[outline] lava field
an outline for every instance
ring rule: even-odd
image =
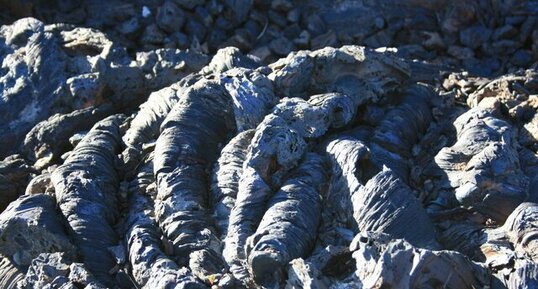
[[[156,289],[252,289],[518,289],[538,287],[538,2],[529,0],[401,0],[86,0],[0,0],[0,288],[89,289],[111,288]]]

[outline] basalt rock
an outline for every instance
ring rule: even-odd
[[[343,1],[336,3],[328,0],[306,1],[197,0],[153,1],[99,0],[88,3],[65,1],[50,3],[34,0],[21,1],[3,0],[2,4],[5,9],[0,13],[0,24],[8,24],[19,18],[33,16],[46,23],[68,23],[102,30],[116,43],[133,51],[146,51],[162,48],[192,49],[213,54],[221,47],[234,46],[240,48],[243,52],[260,56],[265,63],[270,63],[294,50],[301,49],[314,50],[329,46],[338,47],[351,44],[368,46],[372,48],[396,47],[400,56],[464,67],[475,75],[492,76],[500,72],[506,72],[515,67],[528,67],[537,53],[536,6],[533,1],[490,1],[478,3],[440,1],[390,1]]]
[[[2,259],[1,264],[1,285],[5,288],[31,288],[49,286],[54,283],[54,279],[60,275],[68,277],[71,261],[67,264],[59,261],[59,258],[75,259],[77,255],[76,248],[69,239],[60,215],[56,210],[56,204],[53,197],[43,194],[22,196],[12,203],[0,216],[0,254]],[[56,256],[52,262],[59,266],[51,264],[51,268],[59,268],[51,270],[43,269],[42,263],[47,263],[48,255]],[[98,284],[97,280],[90,279],[80,280],[73,280],[74,282],[83,281],[87,283],[92,282]],[[82,270],[86,270],[83,264],[78,264]],[[71,281],[66,277],[63,283]]]
[[[19,196],[24,193],[23,188],[27,185],[31,178],[31,175],[36,172],[21,155],[13,155],[7,157],[0,162],[0,189],[2,192],[0,196],[0,208],[3,210],[13,201]]]
[[[306,256],[313,248],[316,238],[319,225],[321,209],[321,191],[326,178],[326,174],[322,158],[315,154],[307,154],[298,168],[289,175],[289,179],[283,184],[281,189],[273,195],[267,206],[268,207],[256,231],[247,241],[246,253],[250,271],[255,281],[259,284],[272,283],[276,285],[281,278],[281,270],[293,259]]]
[[[221,236],[226,236],[227,232],[229,215],[235,204],[243,164],[246,158],[248,148],[254,135],[254,130],[248,130],[237,134],[222,150],[219,159],[212,176],[211,197],[212,203],[214,210],[214,217],[217,223],[217,228]]]
[[[34,166],[38,169],[59,161],[61,156],[71,148],[70,137],[79,132],[87,132],[97,122],[102,119],[111,114],[113,108],[109,105],[105,105],[98,107],[91,107],[84,109],[74,111],[68,114],[56,114],[45,121],[41,122],[34,126],[30,132],[26,136],[22,148],[26,155],[27,159],[34,161]]]
[[[363,235],[357,236],[350,248],[356,250],[353,254],[357,268],[355,274],[362,284],[363,288],[416,288],[422,286],[443,286],[447,288],[476,288],[492,286],[493,278],[488,270],[479,264],[473,262],[463,255],[452,251],[435,251],[417,248],[402,240],[367,233]]]
[[[244,248],[247,237],[252,234],[262,218],[264,209],[271,196],[284,182],[289,171],[296,166],[305,153],[308,143],[325,135],[328,130],[346,127],[353,119],[358,105],[381,98],[383,94],[395,89],[397,84],[403,82],[406,76],[404,68],[398,67],[398,60],[390,57],[385,59],[374,53],[370,58],[366,56],[369,52],[357,47],[344,47],[340,49],[326,49],[310,53],[302,52],[288,57],[290,64],[283,61],[274,64],[269,78],[273,80],[277,92],[287,94],[291,91],[297,91],[299,95],[314,93],[324,93],[313,95],[307,100],[297,97],[283,99],[274,109],[257,127],[243,167],[243,172],[239,184],[236,203],[230,214],[230,222],[225,242],[224,255],[238,279],[246,275]],[[377,77],[371,87],[361,87],[360,81],[356,86],[353,81],[359,76],[373,74]],[[321,78],[326,75],[332,76],[324,80],[327,85],[323,87],[321,82],[315,83],[308,77],[314,74]],[[390,75],[396,69],[396,76],[382,78],[381,75]],[[336,92],[327,93],[331,89]]]
[[[1,142],[0,156],[4,157],[16,150],[32,127],[56,113],[67,114],[73,111],[109,103],[116,109],[130,108],[153,90],[167,86],[185,76],[188,70],[200,70],[207,60],[190,53],[171,50],[161,50],[149,53],[145,53],[146,57],[153,56],[155,62],[131,60],[124,49],[115,45],[102,33],[94,29],[78,28],[68,25],[47,25],[33,18],[24,18],[9,26],[3,26],[0,30],[0,53],[2,59],[1,86],[3,96],[1,110],[2,133],[6,136]],[[72,124],[76,115],[65,115],[61,120]],[[40,157],[39,153],[46,154],[46,148],[36,148],[40,150],[32,154],[30,158]],[[32,141],[38,131],[33,131],[29,137],[28,142]],[[32,150],[31,144],[27,144],[27,149]],[[49,122],[61,121],[50,119]]]
[[[169,0],[165,1],[20,1],[0,0],[0,23],[16,22],[0,27],[0,205],[0,288],[511,288],[536,288],[538,272],[535,234],[538,194],[538,85],[533,57],[538,55],[537,8],[529,1],[294,1]]]
[[[108,248],[118,245],[118,236],[112,227],[116,220],[118,213],[116,209],[119,178],[115,168],[121,138],[120,126],[124,120],[124,115],[113,115],[97,123],[76,147],[63,164],[54,171],[51,177],[55,190],[56,200],[64,218],[66,219],[70,234],[85,263],[98,280],[108,286],[112,286],[113,280],[110,271],[116,266],[116,261]],[[94,179],[100,180],[94,183]]]
[[[505,121],[496,117],[493,111],[476,107],[468,111],[456,119],[454,123],[457,139],[453,146],[444,148],[435,156],[435,164],[443,173],[439,174],[441,181],[440,188],[446,188],[451,193],[443,194],[438,198],[447,198],[447,202],[456,201],[460,205],[471,208],[493,219],[502,224],[511,212],[528,197],[528,178],[521,172],[517,150],[517,142],[514,131],[511,125]]]

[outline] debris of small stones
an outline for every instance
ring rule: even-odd
[[[165,1],[163,5],[159,9],[157,15],[157,25],[162,29],[167,32],[176,32],[180,30],[182,26],[185,21],[185,16],[181,9],[176,6],[172,1]]]

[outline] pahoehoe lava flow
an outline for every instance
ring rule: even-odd
[[[62,288],[111,289],[221,289],[413,289],[417,288],[484,289],[538,288],[538,5],[535,1],[359,0],[108,0],[78,1],[0,0],[0,289]]]

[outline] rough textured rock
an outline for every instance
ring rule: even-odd
[[[274,70],[269,77],[274,81],[277,91],[287,96],[302,97],[332,91],[347,94],[353,99],[356,105],[379,98],[383,94],[397,88],[408,79],[409,70],[408,64],[386,54],[381,54],[356,46],[344,46],[339,49],[329,47],[314,51],[304,51],[294,52],[269,66]]]
[[[457,140],[454,145],[442,149],[435,157],[435,164],[441,171],[442,183],[439,187],[448,189],[450,193],[440,196],[440,198],[449,198],[448,203],[453,200],[463,206],[469,207],[502,223],[513,210],[528,197],[528,178],[521,172],[517,150],[517,144],[514,131],[510,124],[496,117],[493,111],[480,108],[473,108],[456,119],[454,123],[457,136]]]
[[[134,279],[140,288],[150,288],[182,285],[185,286],[185,282],[191,286],[196,286],[203,288],[202,284],[198,282],[187,272],[179,273],[180,267],[161,250],[161,234],[158,225],[151,215],[154,209],[153,202],[150,198],[138,192],[134,192],[131,198],[131,204],[129,208],[130,213],[126,224],[128,229],[125,236]]]
[[[38,261],[43,255],[54,254],[60,255],[66,258],[73,258],[77,256],[76,247],[72,245],[63,225],[62,219],[56,211],[56,204],[53,197],[43,194],[21,196],[9,206],[0,216],[0,252],[1,258],[0,265],[0,284],[4,288],[43,288],[51,283],[56,276],[56,271],[36,269]],[[69,273],[68,269],[63,273]]]
[[[47,195],[40,194],[32,196],[22,196],[12,203],[0,215],[0,254],[11,259],[13,263],[22,268],[29,266],[34,258],[43,253],[64,252],[68,255],[75,256],[75,249],[68,238],[60,216],[56,211],[54,199]]]
[[[176,83],[150,94],[146,102],[142,104],[131,122],[130,126],[123,138],[126,148],[123,153],[124,171],[128,172],[133,170],[135,166],[139,163],[144,145],[157,139],[160,127],[166,116],[170,112],[173,107],[186,92],[186,88],[202,78],[205,75],[218,74],[223,73],[234,67],[252,68],[256,66],[254,62],[247,59],[241,54],[239,50],[231,48],[228,48],[219,50],[209,63],[198,73],[189,76]]]
[[[0,1],[0,207],[0,250],[0,288],[537,288],[535,233],[538,195],[538,85],[535,59],[538,54],[537,6],[531,1],[404,1],[197,0]]]
[[[56,199],[64,217],[67,221],[70,234],[88,268],[98,280],[109,286],[114,283],[110,271],[117,263],[108,248],[118,245],[118,237],[112,226],[115,222],[118,215],[117,209],[117,194],[119,179],[115,167],[121,139],[120,127],[125,117],[121,115],[113,115],[97,123],[76,147],[63,164],[54,171],[51,178],[55,188]]]
[[[211,202],[214,212],[213,214],[216,221],[216,226],[221,236],[226,236],[227,232],[229,215],[235,204],[238,190],[238,186],[242,172],[242,167],[247,155],[247,150],[254,135],[254,130],[251,129],[240,133],[232,139],[222,150],[218,161],[215,167],[212,175],[211,198]]]
[[[513,245],[516,252],[519,252],[527,257],[531,260],[536,261],[537,257],[535,248],[537,240],[535,239],[536,229],[535,225],[537,221],[536,217],[538,213],[538,205],[534,203],[522,203],[509,216],[502,228],[506,232],[506,236]]]
[[[68,25],[47,25],[33,18],[24,18],[9,26],[3,26],[0,30],[2,68],[1,72],[2,106],[1,132],[7,137],[2,139],[0,155],[5,156],[13,152],[23,141],[25,136],[35,124],[46,119],[54,113],[68,113],[75,110],[110,102],[117,108],[128,108],[140,102],[140,99],[151,91],[170,84],[180,79],[193,69],[198,71],[207,62],[193,53],[170,50],[161,50],[141,55],[139,62],[130,60],[125,50],[115,45],[102,33],[94,29],[73,27]]]
[[[413,194],[409,187],[393,172],[389,169],[384,169],[374,176],[352,196],[354,215],[360,232],[368,231],[385,233],[396,239],[403,239],[417,247],[428,247],[433,248],[437,247],[435,239],[435,232],[433,224],[418,200]]]
[[[81,108],[101,103],[103,96],[104,84],[102,78],[92,77],[91,73],[95,71],[98,59],[105,60],[110,53],[112,42],[105,38],[103,34],[93,30],[75,29],[63,32],[60,26],[46,26],[41,22],[32,18],[26,18],[18,21],[11,26],[2,26],[1,32],[2,46],[2,100],[2,132],[6,137],[2,139],[2,156],[11,153],[23,140],[26,133],[38,122],[45,119],[52,113]],[[80,36],[92,37],[91,42],[87,40]],[[73,53],[81,46],[87,48]],[[98,56],[103,53],[102,57]]]
[[[20,269],[15,266],[8,258],[3,257],[0,261],[0,285],[3,288],[8,288],[12,289],[16,288],[19,281],[23,280],[24,276]]]
[[[52,288],[56,287],[63,288],[75,288],[84,286],[84,288],[104,288],[87,270],[82,263],[74,263],[62,253],[43,253],[33,259],[24,279],[19,285],[22,288]]]
[[[423,234],[418,232],[410,233],[409,237],[413,238],[424,246],[435,244],[433,237],[433,227],[410,189],[405,182],[409,177],[411,169],[408,159],[412,154],[412,148],[426,129],[431,118],[430,108],[431,98],[436,97],[429,87],[416,85],[405,90],[401,102],[383,116],[375,116],[376,111],[366,112],[365,121],[377,127],[361,126],[330,138],[323,147],[332,165],[332,174],[326,199],[329,201],[324,204],[322,230],[320,240],[322,245],[348,245],[355,234],[366,227],[384,224],[390,226],[390,219],[399,213],[389,208],[397,208],[401,205],[388,205],[393,201],[409,202],[410,207],[407,216],[397,221],[410,220],[410,216],[416,215],[422,225],[417,227]],[[401,185],[400,190],[396,190],[395,199],[384,194]],[[374,189],[383,183],[382,179],[390,183],[376,194]],[[376,215],[380,207],[389,206],[384,209],[383,216]],[[378,108],[377,114],[382,114],[382,110]],[[370,213],[377,217],[367,217]],[[400,194],[400,191],[408,192]],[[400,224],[394,227],[404,226]]]
[[[385,165],[394,171],[398,176],[404,180],[408,180],[410,175],[410,165],[408,160],[411,158],[413,146],[418,142],[420,138],[426,131],[432,119],[432,102],[436,97],[434,92],[429,87],[422,85],[413,85],[404,92],[402,102],[396,107],[387,113],[374,132],[371,142],[371,150],[374,156],[374,160],[381,164]]]
[[[146,102],[141,105],[139,111],[131,121],[129,128],[123,137],[123,141],[127,147],[122,153],[123,161],[127,172],[132,170],[138,165],[143,154],[144,145],[156,139],[158,135],[160,125],[168,113],[177,102],[179,98],[178,94],[180,94],[181,88],[174,84],[174,85],[162,89],[151,94]]]
[[[230,223],[225,241],[224,256],[237,278],[241,279],[246,275],[244,263],[246,259],[243,252],[247,237],[253,233],[261,220],[265,206],[273,193],[273,189],[281,186],[287,173],[298,163],[307,148],[307,141],[322,137],[329,129],[344,127],[352,121],[355,114],[356,106],[379,97],[383,94],[396,88],[396,84],[404,81],[406,75],[397,64],[397,60],[390,57],[385,59],[376,54],[369,54],[357,47],[344,47],[338,50],[329,48],[311,53],[300,52],[296,55],[290,55],[287,59],[275,64],[269,77],[275,84],[276,91],[290,96],[290,91],[300,90],[300,94],[313,93],[321,93],[334,89],[338,93],[327,93],[311,96],[307,101],[298,97],[282,99],[271,114],[267,115],[257,128],[243,166],[243,173],[240,180],[236,203],[230,214]],[[370,73],[377,76],[372,87],[368,86],[364,94],[359,93],[361,87],[354,86],[355,75],[366,75]],[[310,78],[314,70],[323,82],[313,84]],[[398,75],[381,79],[381,75],[392,76],[395,69]],[[332,68],[339,73],[332,74]]]
[[[77,110],[68,114],[56,114],[46,120],[35,125],[30,132],[26,135],[22,148],[26,155],[26,158],[35,161],[34,167],[40,168],[59,160],[62,154],[69,150],[70,146],[69,138],[76,133],[88,131],[95,123],[111,114],[113,108],[109,105],[104,105],[96,108],[90,107],[85,109]]]
[[[493,273],[498,282],[507,288],[523,288],[536,286],[537,282],[536,275],[537,270],[533,251],[535,230],[533,226],[535,222],[536,204],[526,202],[518,206],[507,219],[504,225],[498,228],[484,230],[485,237],[479,248],[483,261]]]
[[[323,160],[318,154],[307,154],[302,162],[295,171],[291,172],[279,191],[274,194],[267,204],[267,209],[256,231],[247,241],[246,253],[250,271],[255,281],[259,284],[269,283],[276,287],[282,278],[282,269],[293,259],[306,256],[312,249],[316,239],[321,213],[321,196],[320,192],[323,188],[326,176]]]
[[[23,193],[23,189],[29,181],[31,174],[35,172],[35,171],[21,155],[13,155],[7,157],[0,162],[0,209],[3,210],[9,205],[9,203],[17,199],[17,197]]]
[[[364,179],[371,174],[369,170],[375,170],[379,169],[368,162],[370,152],[365,142],[371,134],[371,129],[363,127],[358,129],[340,136],[329,139],[324,149],[328,160],[331,166],[331,175],[326,195],[324,197],[321,226],[319,240],[323,246],[334,245],[348,246],[358,228],[353,217],[353,210],[352,196],[364,183]]]
[[[214,246],[217,240],[213,233],[207,210],[207,202],[206,169],[216,159],[218,144],[225,141],[227,132],[235,129],[233,118],[232,100],[218,83],[214,81],[201,81],[192,86],[183,98],[175,106],[163,122],[162,131],[156,143],[154,163],[154,170],[158,189],[156,209],[156,215],[164,234],[174,247],[174,253],[180,260],[180,264],[187,264],[189,254],[193,251]],[[215,118],[222,121],[214,122]]]
[[[443,286],[447,288],[482,288],[491,284],[492,278],[487,269],[472,261],[462,254],[451,251],[434,251],[416,248],[404,241],[397,239],[391,240],[387,236],[371,234],[357,236],[352,245],[357,250],[352,254],[357,263],[356,275],[361,281],[363,288],[416,288],[422,286]]]
[[[3,10],[0,16],[0,24],[7,24],[21,17],[33,16],[47,23],[69,23],[103,30],[114,41],[131,50],[144,51],[160,48],[189,48],[212,53],[223,47],[234,46],[259,57],[268,63],[288,54],[291,50],[304,49],[314,50],[328,46],[337,47],[350,44],[363,45],[373,48],[386,47],[396,47],[400,56],[460,66],[477,75],[487,76],[516,67],[527,67],[537,52],[535,22],[536,6],[533,1],[491,1],[476,3],[441,1],[388,0],[376,1],[343,1],[336,3],[328,0],[306,1],[291,0],[287,1],[217,0],[133,1],[120,0],[108,1],[97,0],[90,3],[78,3],[71,1],[48,3],[30,0],[22,2],[3,0]]]

